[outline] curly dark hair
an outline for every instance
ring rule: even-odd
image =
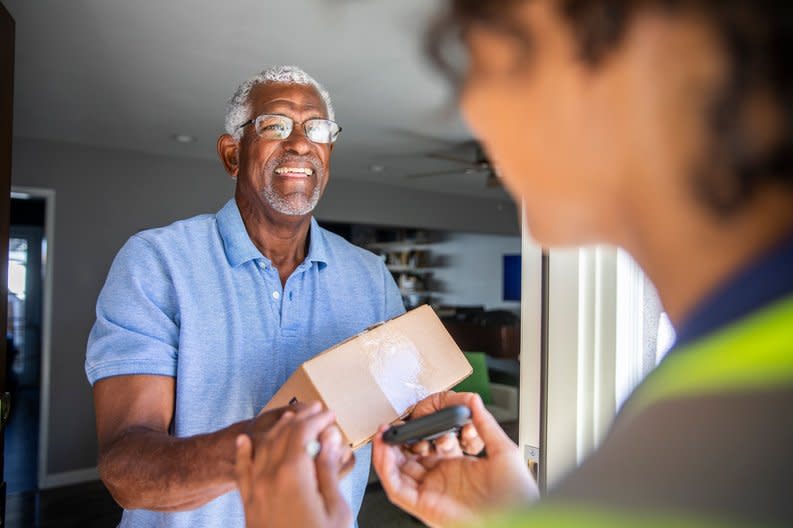
[[[710,22],[719,36],[730,65],[729,77],[713,99],[707,111],[712,131],[712,150],[693,176],[694,192],[712,211],[722,216],[729,216],[747,204],[759,189],[772,185],[793,192],[793,29],[793,2],[772,0],[559,0],[556,5],[563,19],[569,23],[578,45],[580,60],[594,68],[601,64],[605,56],[619,45],[635,14],[643,9],[691,10]],[[451,0],[427,31],[427,52],[434,65],[457,86],[461,81],[460,69],[450,60],[449,49],[464,42],[466,33],[473,27],[484,27],[514,38],[522,47],[526,59],[531,57],[532,35],[511,14],[511,7],[528,0]],[[774,143],[757,149],[742,118],[751,97],[760,91],[770,94],[776,109],[782,116],[783,130]]]

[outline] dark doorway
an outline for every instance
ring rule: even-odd
[[[41,340],[44,272],[47,252],[44,234],[46,204],[44,199],[31,197],[21,198],[12,197],[10,211],[9,249],[8,253],[7,336],[7,389],[11,396],[11,412],[5,433],[4,457],[6,462],[4,472],[8,495],[37,490],[39,426],[40,416]]]

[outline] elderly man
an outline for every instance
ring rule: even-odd
[[[203,215],[133,235],[117,255],[97,303],[97,318],[88,342],[86,373],[94,388],[101,478],[125,512],[120,526],[244,526],[244,517],[234,478],[235,438],[240,434],[267,431],[276,416],[259,412],[302,361],[377,322],[404,312],[398,288],[381,260],[319,227],[311,214],[328,184],[330,155],[339,132],[328,93],[306,73],[295,67],[276,67],[263,72],[242,84],[230,101],[225,123],[227,132],[218,139],[217,150],[225,169],[236,181],[234,197],[215,215]],[[354,512],[360,507],[369,469],[369,448],[358,450],[356,466],[342,484],[342,492]]]

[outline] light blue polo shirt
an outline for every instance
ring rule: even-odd
[[[236,202],[232,199],[215,215],[203,215],[133,235],[116,256],[97,302],[97,319],[89,337],[85,369],[90,383],[109,376],[143,374],[177,377],[172,435],[183,437],[214,431],[256,415],[287,379],[306,360],[375,323],[404,313],[400,293],[385,265],[377,256],[353,245],[311,221],[308,255],[281,287],[278,272],[253,244],[245,229]],[[139,510],[124,511],[121,527],[244,527],[244,517],[238,493],[234,490],[191,512],[163,513]],[[357,517],[369,473],[370,447],[358,449],[356,467],[342,483],[342,489]]]

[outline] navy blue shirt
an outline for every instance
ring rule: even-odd
[[[256,415],[300,364],[341,341],[379,322],[404,313],[400,292],[382,259],[311,223],[309,248],[305,259],[282,286],[277,268],[251,242],[236,204],[232,198],[217,215],[204,215],[136,234],[122,247],[113,264],[97,303],[97,320],[90,334],[85,367],[90,383],[109,376],[142,374],[170,376],[177,379],[172,433],[178,438],[211,432]],[[191,512],[159,513],[142,510],[124,511],[121,527],[197,527],[204,526],[243,527],[245,523],[239,495],[235,490]],[[356,467],[340,485],[355,514],[360,507],[369,472],[369,445],[356,451]]]
[[[674,348],[679,348],[732,323],[767,305],[793,294],[793,232],[749,265],[740,270],[700,302],[692,312],[681,323],[677,329],[677,339]]]

